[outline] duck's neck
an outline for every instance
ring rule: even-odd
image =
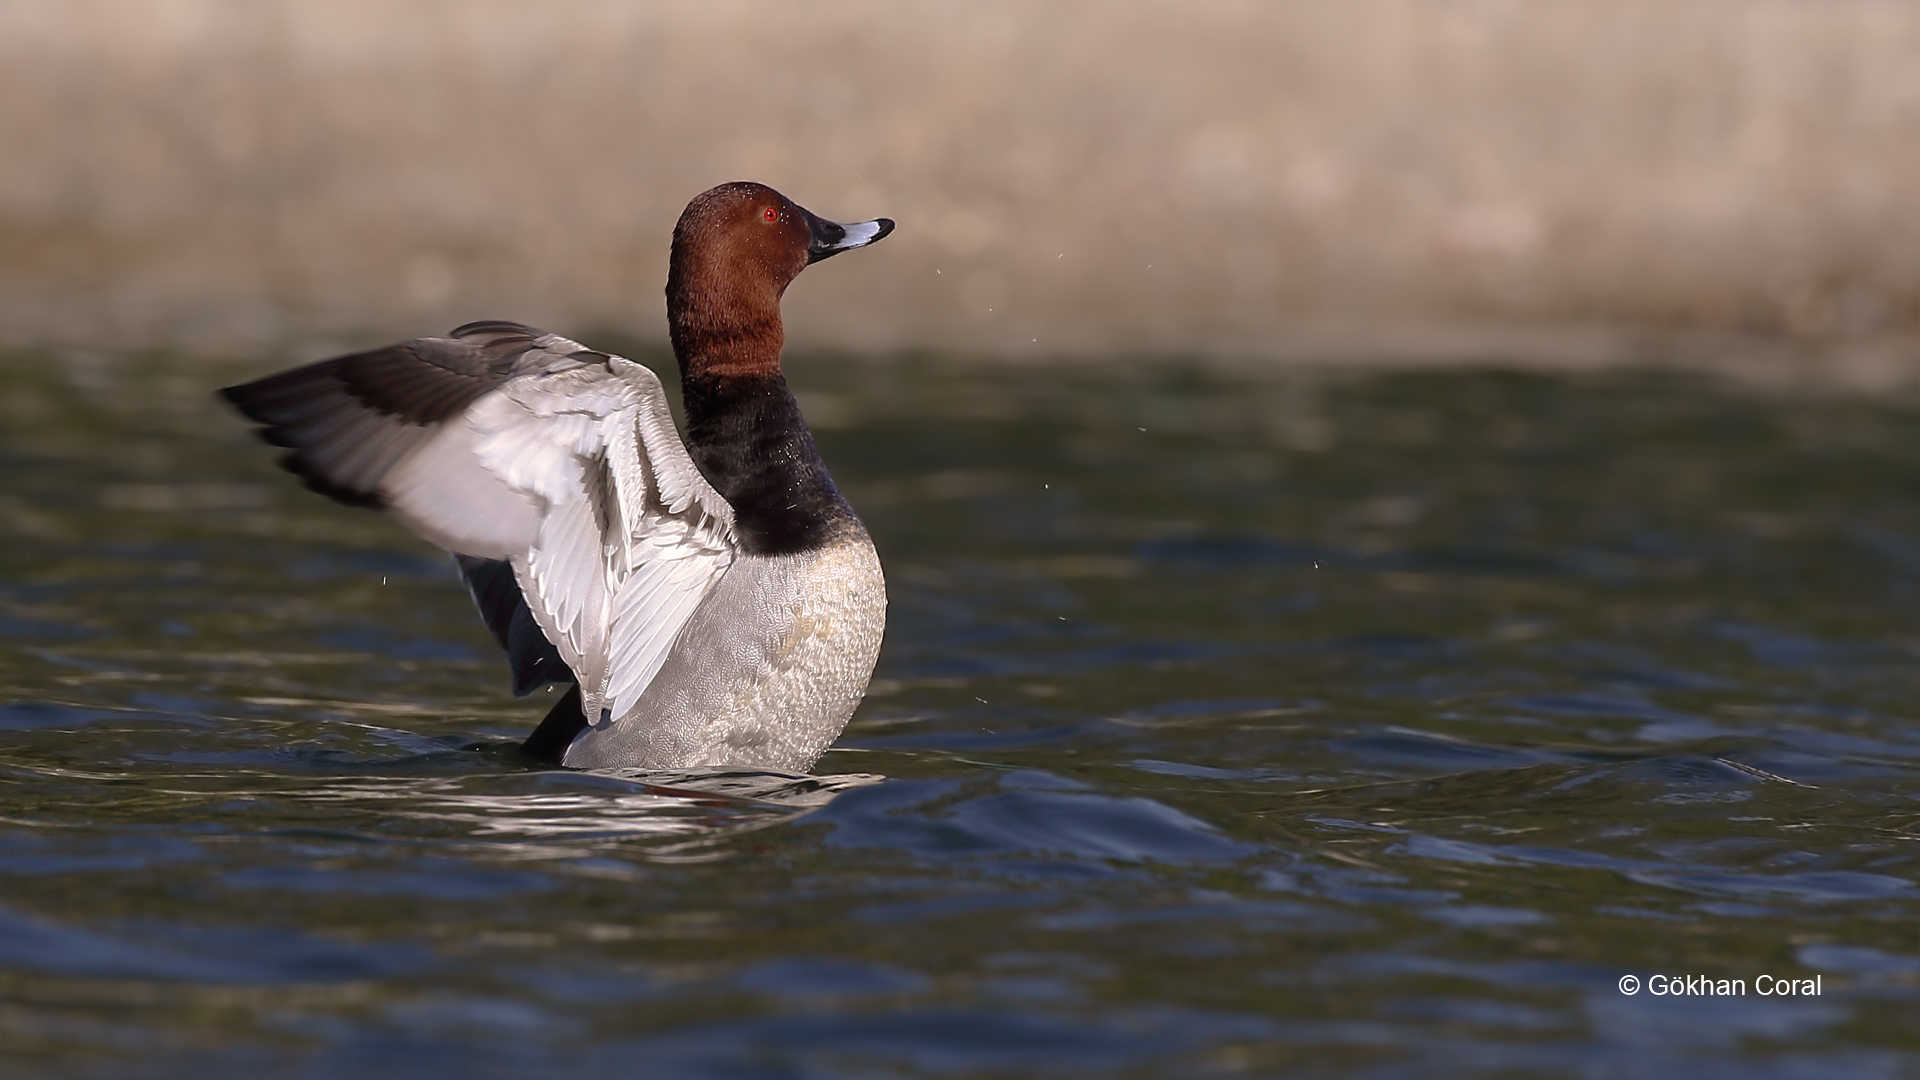
[[[689,451],[697,467],[734,510],[735,532],[744,553],[756,555],[785,555],[818,549],[861,527],[829,476],[786,380],[778,368],[739,374],[717,374],[701,365],[689,365],[683,357],[681,365]]]
[[[681,371],[689,451],[696,466],[733,509],[735,534],[746,554],[790,555],[824,546],[861,526],[829,477],[780,367],[784,336],[779,307],[784,284],[768,279],[730,275],[695,261],[677,236],[667,289],[671,341]]]
[[[684,378],[694,373],[717,376],[779,374],[784,335],[779,303],[785,288],[755,277],[740,278],[693,259],[677,236],[666,290],[670,338]]]

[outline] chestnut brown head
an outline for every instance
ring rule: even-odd
[[[847,225],[822,219],[771,188],[758,183],[736,182],[717,186],[692,199],[675,226],[667,291],[669,320],[674,345],[684,369],[720,372],[776,367],[783,337],[778,306],[785,289],[807,265],[877,241],[892,232],[895,223],[887,218]]]

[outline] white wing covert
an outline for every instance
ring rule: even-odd
[[[478,463],[508,487],[533,499],[538,521],[530,547],[509,559],[534,619],[580,680],[584,717],[593,725],[624,715],[658,672],[694,609],[732,563],[735,552],[731,508],[696,470],[672,422],[660,381],[648,368],[616,356],[604,363],[521,375],[472,404],[466,415]]]

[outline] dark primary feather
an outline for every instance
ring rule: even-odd
[[[261,436],[271,444],[292,450],[281,463],[314,490],[349,505],[382,508],[380,481],[401,459],[481,396],[517,374],[546,367],[582,352],[577,345],[514,322],[487,321],[465,324],[444,338],[417,338],[386,347],[329,359],[221,390],[222,395],[248,417],[263,425]],[[509,657],[516,696],[549,682],[573,682],[576,678],[537,625],[507,562],[459,556],[458,561],[485,622]]]
[[[220,391],[224,397],[250,418],[263,425],[262,436],[269,443],[293,450],[281,463],[314,490],[349,505],[379,508],[384,503],[377,487],[387,472],[445,421],[512,376],[555,357],[546,354],[526,363],[548,334],[516,323],[488,321],[465,324],[446,338],[418,338],[382,348],[329,359]]]
[[[477,607],[496,640],[508,654],[515,696],[524,696],[539,686],[553,682],[577,682],[576,677],[541,631],[530,610],[508,562],[460,555],[456,558]]]

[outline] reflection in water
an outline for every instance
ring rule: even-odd
[[[717,769],[665,771],[609,770],[563,775],[592,779],[592,787],[574,791],[502,792],[497,781],[476,792],[466,778],[428,778],[403,781],[354,781],[337,783],[299,793],[299,798],[344,804],[369,813],[386,813],[430,826],[463,825],[477,838],[519,837],[553,839],[720,839],[789,822],[824,805],[850,788],[880,783],[884,778],[873,774],[802,776]],[[690,844],[669,847],[651,846],[646,849],[654,857],[686,849]]]
[[[1897,1075],[1920,1068],[1910,1022],[1920,995],[1920,648],[1920,402],[1776,399],[1672,376],[1523,377],[1481,373],[1275,378],[1136,364],[1081,372],[838,359],[796,364],[800,389],[834,403],[819,438],[888,561],[890,633],[871,694],[819,775],[588,773],[531,766],[510,750],[547,708],[506,694],[504,666],[445,561],[376,516],[330,507],[278,481],[205,393],[248,372],[146,361],[78,391],[57,364],[15,363],[0,405],[0,1051],[12,1075],[551,1076],[718,1076],[1699,1072]],[[1824,977],[1819,1000],[1694,1002],[1621,997],[1620,975]]]

